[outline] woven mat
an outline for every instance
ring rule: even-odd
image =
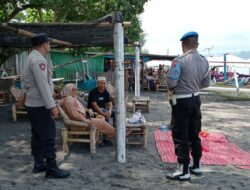
[[[234,165],[239,168],[246,169],[250,169],[250,153],[247,152],[241,149],[235,144],[229,142],[226,138],[223,133],[213,132],[206,133],[201,131],[200,136],[202,144],[202,161],[201,159],[202,164],[215,165],[230,165],[228,164]],[[172,163],[176,163],[177,161],[174,151],[174,146],[171,134],[171,131],[163,132],[156,130],[154,134],[156,146],[163,162]]]

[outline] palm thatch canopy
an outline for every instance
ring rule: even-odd
[[[30,38],[34,35],[38,33],[47,33],[52,40],[52,44],[53,44],[59,47],[106,47],[113,46],[113,23],[118,22],[122,22],[125,26],[128,24],[123,22],[123,18],[121,12],[115,12],[101,18],[91,22],[87,23],[2,23],[0,26],[0,47],[13,48],[29,48],[32,46]],[[125,36],[124,41],[125,44],[129,44],[129,40]]]

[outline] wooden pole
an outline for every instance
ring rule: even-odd
[[[111,27],[114,25],[112,23],[104,22],[105,23],[100,23],[97,25],[96,26],[96,27],[100,28],[104,27],[103,28],[107,27]],[[130,27],[131,26],[131,22],[123,22],[123,27]]]
[[[118,21],[119,22],[115,21],[114,24],[113,39],[114,37],[114,57],[116,65],[115,70],[115,74],[116,78],[115,83],[117,97],[116,100],[116,119],[117,129],[116,133],[117,143],[117,161],[121,163],[125,163],[126,161],[126,154],[125,149],[126,151],[125,142],[125,117],[126,119],[125,104],[124,83],[124,33],[122,23]]]
[[[227,71],[226,62],[227,64],[226,58],[227,54],[224,54],[224,81],[227,80]]]
[[[7,23],[4,23],[0,26],[3,28],[14,32],[19,35],[31,38],[32,37],[35,35],[36,35],[36,34],[25,30],[16,28],[11,26],[10,25],[9,27]],[[77,46],[69,42],[59,40],[51,38],[50,37],[50,41],[55,44],[66,46]]]
[[[139,42],[136,42],[135,45],[135,97],[140,97],[140,63],[139,56],[140,58]]]
[[[81,60],[73,60],[73,61],[65,63],[58,65],[54,66],[53,69],[63,68],[68,65],[70,65],[76,63],[81,62]]]

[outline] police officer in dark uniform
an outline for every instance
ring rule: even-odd
[[[175,93],[174,94],[171,101],[172,105],[173,116],[175,120],[175,124],[172,130],[173,139],[175,147],[175,152],[179,165],[177,171],[170,175],[166,175],[167,179],[185,181],[191,179],[190,172],[196,175],[200,175],[202,174],[200,162],[202,154],[201,145],[201,141],[199,137],[199,133],[201,130],[201,119],[202,117],[200,108],[201,102],[199,95],[199,90],[209,86],[210,82],[209,65],[207,60],[197,52],[198,44],[198,32],[189,32],[184,34],[180,40],[182,43],[182,49],[184,54],[178,57],[174,60],[168,73],[167,74],[167,80],[168,88]],[[193,164],[189,167],[190,160],[189,151],[191,150]]]
[[[55,123],[53,117],[55,118],[58,117],[58,111],[55,103],[53,97],[54,89],[52,80],[52,76],[51,65],[47,61],[44,56],[48,54],[50,50],[49,40],[47,34],[41,33],[31,38],[33,49],[29,55],[26,63],[24,67],[23,81],[26,92],[25,104],[28,115],[31,125],[31,131],[32,135],[31,140],[31,152],[34,158],[34,166],[33,173],[46,172],[46,178],[65,178],[69,176],[70,172],[59,169],[57,165],[56,158],[55,140],[56,132]]]

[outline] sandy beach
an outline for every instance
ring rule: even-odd
[[[231,189],[250,190],[250,170],[240,169],[232,165],[222,166],[215,166],[207,165],[203,166],[204,175],[200,177],[192,176],[192,182],[173,182],[165,178],[165,174],[171,172],[176,169],[176,164],[163,163],[156,148],[153,133],[159,126],[163,122],[168,123],[170,119],[170,114],[171,110],[164,92],[143,92],[142,96],[149,96],[151,100],[150,105],[150,113],[143,113],[147,121],[148,127],[148,148],[144,149],[138,146],[127,146],[126,151],[126,164],[121,164],[116,161],[114,146],[102,147],[97,147],[97,153],[93,157],[90,153],[87,145],[77,144],[70,145],[70,154],[66,154],[62,151],[62,147],[60,130],[63,126],[62,120],[56,120],[57,132],[57,155],[60,167],[71,171],[71,176],[66,179],[45,179],[44,173],[38,174],[32,174],[33,160],[30,154],[30,125],[27,118],[19,118],[17,122],[13,122],[11,118],[11,105],[0,106],[0,190],[60,190],[64,189],[83,190],[107,190],[118,189],[141,190],[181,189],[190,190],[227,190]],[[202,100],[203,130],[208,131],[215,131],[223,132],[227,139],[231,142],[236,144],[244,150],[250,152],[250,101],[232,101],[218,96],[210,95],[201,95]],[[128,95],[132,97],[133,93]]]

